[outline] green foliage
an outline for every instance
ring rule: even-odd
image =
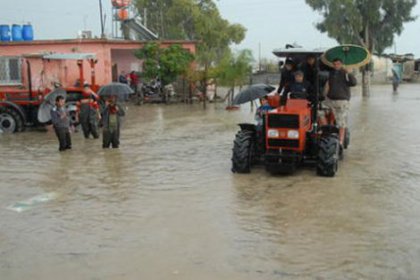
[[[248,82],[249,77],[252,71],[252,62],[254,62],[254,59],[250,50],[242,50],[235,54],[227,52],[221,61],[217,68],[217,79],[220,85],[228,86],[233,87],[236,85],[242,85]]]
[[[147,26],[160,34],[161,39],[179,39],[196,40],[198,43],[196,58],[200,67],[196,70],[200,73],[190,73],[189,77],[194,81],[207,80],[215,77],[217,72],[215,67],[229,49],[231,43],[239,43],[244,39],[246,30],[244,27],[238,24],[231,24],[226,20],[222,18],[214,1],[215,0],[137,0],[136,5],[142,15],[144,8],[147,8]]]
[[[415,20],[411,13],[412,8],[416,5],[417,0],[345,0],[341,1],[331,0],[306,0],[306,3],[315,10],[321,13],[324,19],[316,25],[321,32],[325,32],[331,37],[336,39],[340,44],[347,43],[352,43],[362,45],[366,47],[371,51],[375,51],[381,54],[386,48],[392,46],[395,34],[400,35],[403,29],[403,24]]]
[[[194,58],[194,57],[189,51],[182,48],[182,46],[175,44],[163,49],[158,43],[149,43],[135,52],[136,57],[143,60],[143,70],[144,68],[143,76],[148,80],[160,77],[162,84],[165,85],[171,83],[176,80],[178,76],[186,74]]]

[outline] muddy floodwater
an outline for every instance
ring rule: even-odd
[[[31,131],[12,135],[0,134],[0,280],[34,279],[51,280],[95,279],[196,280],[335,279],[420,279],[420,85],[402,84],[399,94],[392,94],[391,85],[373,86],[371,99],[363,100],[355,88],[351,109],[351,144],[335,178],[318,178],[314,169],[306,167],[289,176],[271,176],[262,168],[254,168],[249,176],[230,173],[232,141],[237,130],[236,123],[254,120],[249,106],[233,112],[226,111],[223,104],[210,104],[205,112],[200,105],[162,105],[130,106],[122,132],[120,150],[102,150],[100,140],[84,140],[81,133],[73,134],[73,150],[59,154],[57,141],[53,133]]]

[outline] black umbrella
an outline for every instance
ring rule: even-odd
[[[117,99],[126,100],[128,96],[129,95],[134,93],[134,92],[127,84],[114,82],[116,83],[111,83],[101,87],[97,93],[100,97],[108,97],[115,96],[119,98]]]
[[[275,87],[265,84],[256,84],[250,86],[246,89],[237,94],[234,99],[233,102],[234,105],[237,105],[252,101],[263,97],[267,95],[275,90]]]
[[[42,123],[45,123],[51,120],[51,113],[50,115],[51,110],[55,105],[56,100],[57,96],[62,96],[65,100],[67,94],[65,90],[62,88],[58,88],[53,91],[45,96],[43,102],[40,106],[38,110],[38,121]]]

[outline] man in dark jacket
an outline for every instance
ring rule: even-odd
[[[51,111],[51,118],[54,129],[57,137],[59,141],[59,151],[64,151],[71,148],[70,123],[70,119],[65,109],[65,100],[63,96],[56,96],[56,105]]]
[[[340,152],[342,152],[342,147],[344,142],[345,134],[345,130],[347,126],[347,119],[350,106],[349,101],[351,97],[350,88],[356,85],[357,81],[353,74],[349,73],[343,66],[342,60],[338,58],[333,60],[334,69],[330,73],[329,77],[324,89],[324,92],[326,92],[326,99],[323,103],[324,106],[332,110],[339,130]],[[324,115],[320,114],[320,123],[325,125],[326,121]]]
[[[303,73],[304,75],[304,79],[307,81],[311,84],[311,86],[315,88],[316,76],[316,59],[315,55],[311,54],[310,54],[306,57],[306,61],[301,64],[299,68]]]
[[[295,66],[293,61],[290,59],[286,59],[285,64],[282,69],[281,72],[281,78],[279,86],[279,87],[276,93],[281,94],[283,90],[289,92],[289,88],[290,84],[294,82],[294,78],[293,74],[295,70]]]
[[[122,71],[119,76],[118,78],[118,82],[126,84],[128,84],[128,82],[127,75],[125,71]]]
[[[120,143],[119,140],[120,133],[121,117],[125,115],[124,109],[116,102],[116,97],[114,96],[106,100],[105,107],[102,113],[103,129],[103,148],[109,148],[112,144],[112,148],[118,148]]]

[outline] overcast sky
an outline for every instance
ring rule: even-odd
[[[337,43],[315,29],[314,24],[319,21],[321,17],[307,6],[304,0],[219,0],[217,2],[221,13],[223,17],[233,23],[239,23],[247,28],[246,39],[238,46],[234,47],[238,49],[248,48],[253,50],[255,59],[259,56],[259,46],[261,46],[261,57],[273,58],[272,49],[283,47],[287,43],[295,42],[307,48],[320,47],[331,47]],[[29,22],[33,25],[36,39],[52,39],[75,38],[80,30],[86,29],[92,30],[95,35],[100,35],[99,0],[16,0],[12,1],[2,1],[0,12],[0,24],[21,24]],[[387,52],[393,52],[395,47],[398,53],[413,53],[420,58],[420,47],[418,41],[420,30],[420,19],[405,25],[402,35],[396,39],[396,45]],[[111,0],[102,0],[104,11],[107,17],[106,26],[106,33],[111,34]],[[413,15],[420,15],[420,2],[413,10]]]

